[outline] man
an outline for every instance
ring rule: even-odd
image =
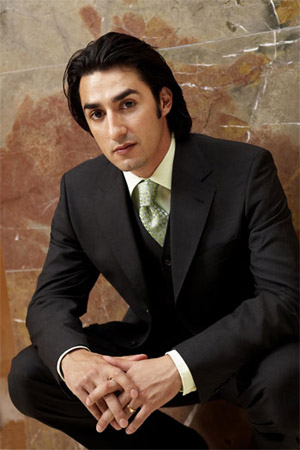
[[[181,405],[223,398],[246,409],[254,428],[254,448],[295,448],[297,439],[298,297],[297,243],[286,201],[270,153],[258,147],[190,134],[191,120],[180,88],[162,57],[149,45],[133,37],[116,33],[108,33],[75,54],[68,63],[65,74],[66,92],[71,113],[80,126],[92,135],[103,154],[69,171],[62,179],[60,199],[53,220],[49,252],[28,312],[27,323],[33,345],[22,352],[13,361],[9,382],[12,400],[20,411],[68,434],[88,448],[207,448],[202,438],[194,431],[178,423],[159,410],[164,405]],[[129,309],[123,321],[83,328],[79,318],[86,310],[89,293],[101,272],[127,301]]]

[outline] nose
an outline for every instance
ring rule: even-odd
[[[122,119],[118,114],[114,113],[110,114],[107,114],[107,122],[108,132],[110,139],[115,141],[119,141],[121,137],[127,134],[127,127]]]

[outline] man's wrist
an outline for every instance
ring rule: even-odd
[[[182,383],[180,374],[171,356],[167,353],[165,355],[168,359],[170,362],[169,376],[169,378],[172,382],[172,384],[177,390],[177,392],[180,392],[182,388]]]
[[[76,350],[84,349],[85,350],[90,351],[88,347],[82,346],[75,346],[65,351],[59,358],[57,364],[57,371],[61,379],[65,382],[64,377],[62,366],[62,362],[65,356]]]
[[[182,385],[182,389],[179,391],[183,393],[182,394],[182,395],[186,395],[196,390],[196,386],[194,380],[190,371],[184,360],[179,353],[175,350],[170,350],[172,351],[166,352],[166,355],[169,355],[173,361],[179,373],[181,380]]]

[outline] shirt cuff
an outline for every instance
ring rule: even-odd
[[[181,378],[182,384],[182,394],[183,396],[188,394],[194,391],[196,391],[196,386],[194,380],[190,371],[187,365],[184,360],[179,353],[175,350],[172,350],[165,353],[171,357],[178,371]]]
[[[72,351],[76,349],[85,349],[89,351],[90,351],[89,348],[88,348],[84,346],[75,346],[65,351],[59,358],[57,362],[57,371],[60,377],[63,381],[65,381],[64,378],[61,367],[62,358],[63,359],[65,355]]]

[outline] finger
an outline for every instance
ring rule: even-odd
[[[116,421],[121,428],[125,428],[128,426],[128,422],[126,414],[124,410],[117,397],[113,394],[110,394],[106,396],[105,395],[104,399],[109,409],[110,414],[106,413],[102,415],[98,421],[97,431],[104,431],[109,423],[110,423],[114,417]]]
[[[101,421],[97,427],[97,431],[101,432],[102,430],[103,432],[103,426],[106,426],[106,423],[111,423],[111,425],[114,421],[114,417],[113,414],[109,408],[107,408],[107,409],[103,414],[101,418]],[[125,392],[123,392],[119,395],[118,400],[120,403],[124,413],[127,420],[130,416],[129,412],[128,411],[125,407],[131,399]]]
[[[107,411],[109,411],[106,402],[102,399],[101,399],[91,407],[87,407],[86,405],[87,408],[96,419],[97,421],[100,420],[101,416]],[[118,431],[122,429],[121,428],[118,423],[114,420],[113,416],[111,416],[112,418],[110,424],[114,429]]]
[[[99,385],[90,392],[86,399],[86,406],[90,406],[98,401],[106,395],[115,392],[115,391],[120,389],[121,386],[113,379],[110,379],[105,382]]]
[[[103,355],[103,359],[104,359],[111,364],[119,368],[124,371],[128,371],[131,368],[134,361],[130,361],[129,359],[125,359],[121,357],[113,357],[105,355]]]
[[[103,399],[100,399],[96,404],[103,415],[103,412],[104,414],[107,409],[108,411],[108,407],[106,403]],[[112,418],[112,420],[110,423],[110,424],[114,429],[118,431],[122,429],[119,424],[118,424],[114,418]],[[101,416],[99,415],[98,419],[96,420],[99,420]]]
[[[75,394],[78,398],[95,418],[98,421],[100,418],[102,414],[101,410],[100,409],[96,404],[89,406],[87,406],[86,401],[88,394],[88,393],[85,389],[81,388],[78,388]]]
[[[77,387],[75,392],[74,393],[87,409],[96,420],[99,421],[103,413],[107,410],[109,411],[106,402],[101,398],[96,402],[93,404],[89,406],[87,404],[88,392],[85,388],[81,387]],[[113,416],[111,414],[111,423],[110,423],[113,428],[118,431],[122,429],[121,428],[117,422],[115,421]],[[115,386],[116,385],[118,384],[113,382]],[[93,388],[95,387],[94,385]]]
[[[95,403],[97,407],[98,407],[102,414],[107,410],[107,405],[105,401],[102,398],[100,399]]]
[[[147,410],[147,409],[144,405],[126,429],[125,431],[128,435],[132,434],[137,431],[140,427],[150,415],[152,411]]]
[[[118,397],[112,394],[110,394],[104,398],[107,405],[109,409],[113,415],[118,424],[123,428],[125,428],[128,426],[128,422],[125,411],[124,412],[122,404],[119,401]]]
[[[136,399],[138,396],[138,389],[137,387],[126,373],[123,372],[123,370],[119,370],[117,374],[115,371],[112,375],[113,381],[115,381],[122,389],[124,391],[133,399]],[[129,363],[132,364],[132,362]]]
[[[109,424],[116,430],[119,431],[124,428],[122,428],[113,417],[112,412],[111,414],[110,410],[107,410],[104,417],[103,416],[102,421],[101,423],[97,423],[96,428],[97,431],[100,432],[104,431],[107,427],[108,423]]]
[[[124,409],[125,412],[126,410],[126,414],[130,416],[131,416],[136,412],[139,407],[140,409],[140,406],[137,406],[132,403],[133,402],[129,402]]]
[[[148,356],[145,354],[135,354],[137,355],[133,355],[123,356],[119,358],[122,359],[133,361],[138,361],[146,359],[148,359]]]
[[[138,397],[138,390],[137,388],[126,374],[120,370],[117,372],[113,372],[112,379],[107,380],[106,382],[102,383],[90,392],[86,400],[86,405],[90,406],[96,402],[101,398],[118,390],[123,390],[128,393],[130,397],[134,399]]]
[[[117,421],[113,419],[110,423],[110,424],[112,427],[113,428],[117,431],[119,431],[123,428],[116,422]]]
[[[96,404],[95,404],[90,407],[86,407],[93,416],[97,421],[100,420],[101,416],[102,416],[102,412],[101,411]]]
[[[82,394],[82,398],[79,397],[79,398],[85,406],[97,421],[101,418],[102,412],[100,405],[94,404],[89,407],[86,404],[87,393],[86,392]]]

